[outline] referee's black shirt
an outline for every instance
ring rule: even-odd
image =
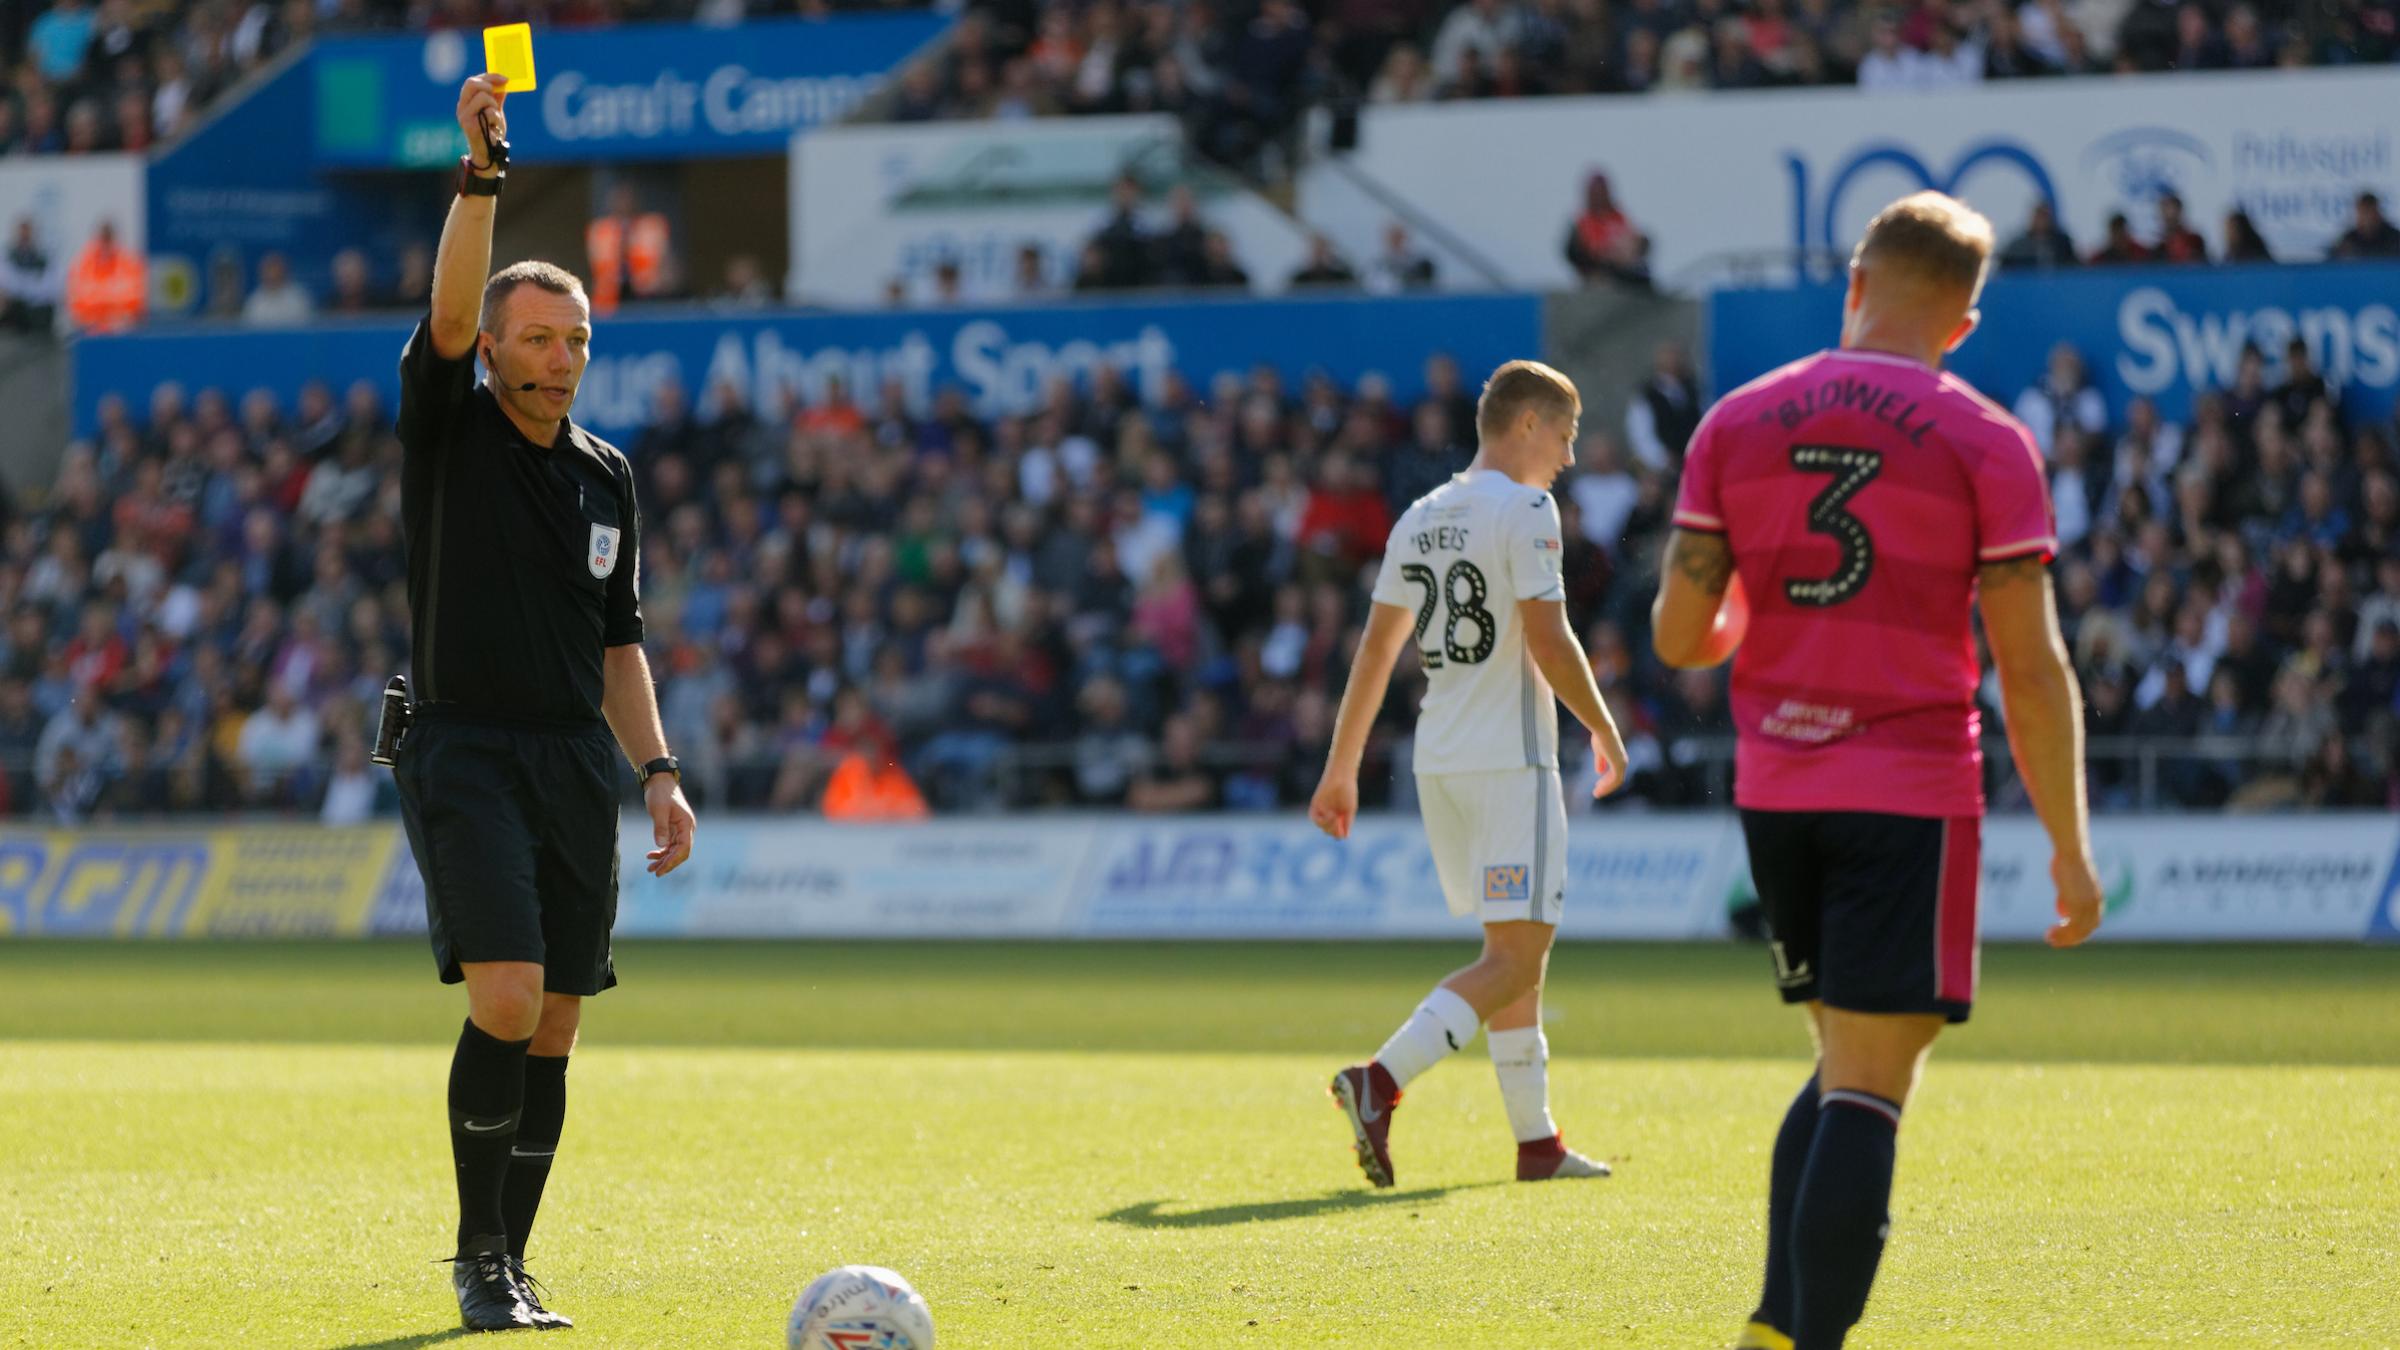
[[[398,435],[403,447],[402,510],[412,627],[412,695],[420,701],[451,705],[463,712],[568,729],[588,726],[602,719],[603,648],[638,643],[643,635],[637,580],[640,522],[629,463],[621,451],[568,422],[551,448],[528,442],[475,377],[474,352],[446,361],[433,347],[429,317],[420,322],[402,356]]]

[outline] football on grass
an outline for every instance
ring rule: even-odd
[[[934,1332],[929,1306],[905,1278],[887,1268],[849,1264],[821,1275],[803,1291],[792,1310],[787,1329],[789,1350],[933,1350]]]

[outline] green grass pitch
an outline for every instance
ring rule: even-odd
[[[625,987],[589,1004],[564,1144],[532,1255],[582,1347],[773,1347],[797,1288],[835,1263],[892,1264],[927,1295],[945,1347],[1714,1347],[1729,1341],[1756,1290],[1766,1146],[1806,1060],[1797,1018],[1774,1005],[1762,954],[1733,947],[1565,946],[1553,961],[1550,1019],[1556,1111],[1571,1142],[1618,1164],[1613,1181],[1522,1187],[1481,1045],[1419,1080],[1396,1122],[1397,1191],[1365,1189],[1323,1085],[1334,1066],[1367,1055],[1431,982],[1472,949],[1436,945],[627,945],[618,956]],[[1994,949],[1975,1023],[1945,1038],[1903,1134],[1893,1245],[1856,1347],[2400,1346],[2400,951],[2382,949]],[[462,1003],[416,944],[242,946],[0,943],[0,1347],[417,1347],[451,1340],[455,1323],[443,1266],[453,1211],[440,1094]]]

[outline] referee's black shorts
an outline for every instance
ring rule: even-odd
[[[1969,1019],[1979,971],[1980,817],[1928,818],[1869,812],[1787,812],[1745,808],[1740,812],[1753,876],[1774,958],[1777,981],[1786,1004],[1820,1000],[1832,1008],[1864,1013],[1939,1013],[1955,1024]]]
[[[429,935],[443,982],[462,982],[461,962],[526,961],[542,964],[547,992],[589,996],[616,985],[609,938],[617,907],[619,809],[615,744],[604,723],[585,730],[549,730],[456,712],[437,704],[422,706],[394,764],[406,831],[426,887]]]

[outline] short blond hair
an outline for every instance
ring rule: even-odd
[[[1573,382],[1561,372],[1543,362],[1514,359],[1499,366],[1486,381],[1478,401],[1476,417],[1478,434],[1488,438],[1503,433],[1507,427],[1526,411],[1572,419],[1580,415],[1580,396]]]
[[[1939,290],[1963,292],[1971,301],[1983,284],[1993,251],[1995,233],[1988,218],[1948,194],[1928,190],[1911,194],[1887,206],[1870,221],[1853,255],[1852,266],[1867,272],[1891,275]]]

